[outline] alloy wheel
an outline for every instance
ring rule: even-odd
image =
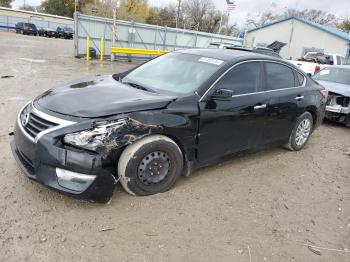
[[[311,128],[311,120],[306,118],[300,122],[297,128],[295,137],[295,141],[298,146],[302,146],[307,140],[310,134]]]

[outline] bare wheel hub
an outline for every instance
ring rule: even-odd
[[[138,176],[141,182],[144,184],[148,185],[157,184],[163,181],[166,177],[170,171],[170,162],[168,154],[164,152],[158,151],[149,154],[144,157],[141,161],[138,167]]]

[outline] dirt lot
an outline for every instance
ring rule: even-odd
[[[0,32],[0,76],[11,75],[11,78],[0,78],[0,159],[0,261],[200,261],[350,261],[350,234],[350,129],[332,124],[325,124],[314,133],[305,149],[299,152],[291,152],[277,148],[233,159],[217,165],[199,170],[190,177],[181,179],[172,191],[148,197],[134,197],[125,193],[118,187],[110,205],[92,204],[65,197],[25,178],[17,166],[10,152],[8,133],[12,131],[17,112],[24,103],[54,85],[87,75],[111,73],[124,70],[134,65],[129,63],[105,63],[102,68],[97,62],[87,65],[84,61],[72,58],[73,42],[68,40],[48,39]],[[306,245],[313,245],[337,250],[310,250]]]

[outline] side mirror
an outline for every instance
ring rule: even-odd
[[[232,90],[226,89],[219,89],[217,90],[213,93],[211,97],[214,99],[227,99],[232,97],[234,92]]]

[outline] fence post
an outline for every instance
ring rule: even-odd
[[[104,59],[104,37],[101,37],[100,44],[100,61],[103,61]]]
[[[89,61],[90,59],[90,38],[91,37],[87,36],[86,41],[86,60]]]
[[[7,31],[10,31],[9,24],[9,18],[10,17],[6,16],[6,23]]]
[[[167,26],[165,26],[164,31],[163,47],[163,50],[166,50],[166,42],[167,30]]]
[[[78,14],[76,11],[74,14],[74,35],[73,33],[74,39],[74,55],[76,58],[79,54],[79,40],[78,23]]]

